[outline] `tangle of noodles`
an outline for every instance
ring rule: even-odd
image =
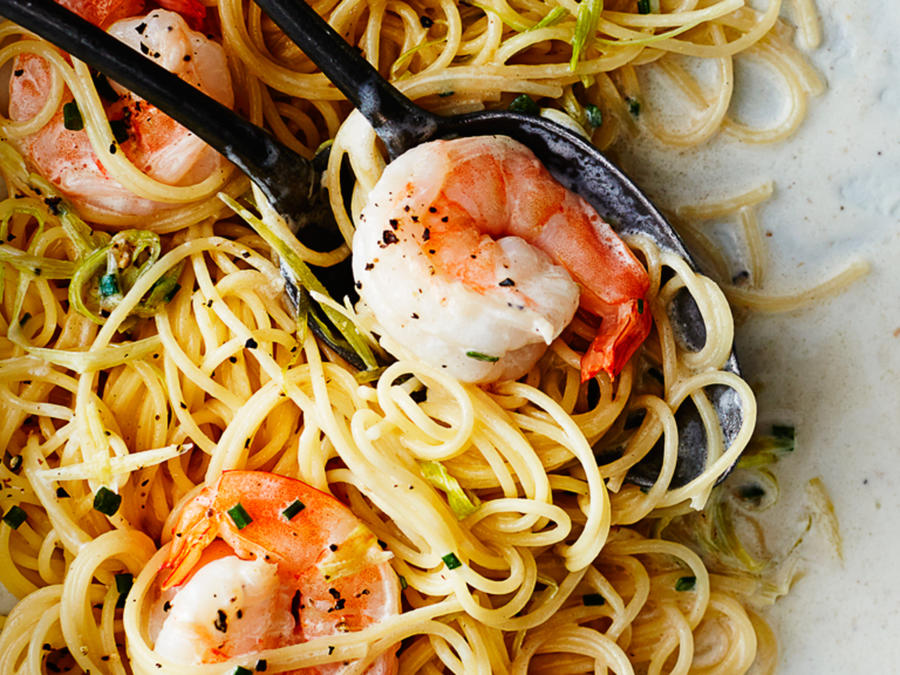
[[[98,229],[142,228],[162,236],[162,251],[99,324],[69,304],[69,276],[44,273],[27,260],[79,261],[69,214],[43,199],[49,187],[30,173],[9,144],[0,143],[0,165],[10,198],[0,203],[2,290],[0,294],[0,471],[2,512],[21,509],[25,522],[0,524],[0,580],[19,600],[0,633],[0,673],[84,672],[99,673],[223,673],[265,660],[269,672],[347,661],[346,673],[357,673],[396,644],[403,673],[735,673],[775,667],[775,636],[747,604],[758,587],[752,578],[711,573],[690,547],[654,536],[654,524],[705,505],[717,481],[747,445],[755,424],[755,395],[742,379],[722,369],[733,341],[730,301],[756,308],[783,308],[806,298],[771,299],[755,287],[720,286],[644,238],[627,241],[648,269],[654,332],[614,383],[605,374],[582,386],[578,361],[592,329],[576,320],[523,379],[484,388],[466,385],[404,355],[401,345],[386,345],[399,359],[367,383],[299,325],[282,299],[283,279],[266,242],[230,212],[217,193],[239,198],[250,190],[247,179],[228,168],[195,185],[169,186],[143,174],[121,153],[101,152],[115,142],[88,68],[8,22],[0,25],[0,64],[26,53],[46,58],[55,77],[45,108],[29,121],[0,120],[6,140],[14,141],[46,125],[69,88],[107,173],[137,195],[169,205],[138,223],[115,214],[80,214]],[[755,10],[742,0],[661,0],[641,14],[634,0],[477,0],[319,0],[314,7],[406,94],[432,110],[448,114],[507,104],[520,93],[539,101],[544,113],[577,128],[603,149],[639,126],[671,145],[699,144],[721,129],[750,143],[784,139],[801,121],[807,97],[823,86],[795,46],[779,0]],[[148,609],[171,532],[172,512],[196,486],[236,467],[294,476],[341,499],[386,545],[403,586],[404,612],[367,628],[201,666],[174,663],[152,649]],[[297,248],[307,263],[329,267],[346,257],[360,207],[386,164],[370,127],[252,1],[207,1],[227,53],[240,112],[306,157],[333,137],[325,180],[346,243],[326,254]],[[752,58],[773,70],[785,83],[790,111],[770,129],[751,128],[728,116],[735,59]],[[683,486],[672,485],[678,442],[674,413],[690,398],[705,426],[710,449],[706,471]],[[763,260],[753,206],[772,190],[770,186],[728,203],[699,205],[678,215],[695,220],[737,212],[752,246],[749,265],[756,286],[762,281]],[[707,346],[691,353],[675,338],[666,307],[683,287],[695,298],[706,326]],[[744,419],[731,444],[724,443],[707,391],[719,385],[733,389]],[[438,461],[478,507],[460,520],[420,467]],[[642,85],[651,76],[680,92],[692,112],[673,125]],[[143,296],[171,269],[181,270],[170,299],[148,318],[129,317]],[[642,490],[625,476],[656,444],[663,449],[659,478]],[[811,0],[793,2],[803,46],[815,47],[819,29]],[[380,328],[365,306],[331,305],[352,318],[375,351]],[[96,493],[104,487],[123,496],[113,516],[92,508]],[[687,239],[722,272],[721,256],[694,227]],[[576,28],[584,32],[588,5],[596,11],[588,38],[573,56]],[[339,173],[346,157],[356,178],[351,193],[343,192]],[[122,610],[117,580],[125,573],[135,578]],[[699,61],[714,65],[713,82],[694,76]],[[441,560],[450,552],[463,564],[452,571]],[[851,280],[856,266],[825,288]]]

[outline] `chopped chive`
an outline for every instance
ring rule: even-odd
[[[681,592],[694,590],[696,585],[696,576],[686,576],[678,579],[675,585],[675,590]]]
[[[599,107],[593,104],[589,104],[585,106],[585,112],[588,124],[593,127],[600,127],[603,121],[602,112]]]
[[[444,91],[439,93],[438,96],[443,98],[452,96],[455,92],[452,90],[448,90],[450,91]]]
[[[536,102],[531,97],[526,94],[522,94],[513,99],[509,106],[510,111],[526,114],[537,115],[539,112],[539,108]]]
[[[258,672],[262,672],[267,670],[267,659],[259,659],[256,664],[255,669]]]
[[[462,564],[454,553],[451,552],[443,556],[442,555],[442,559],[448,569],[451,570],[455,569],[461,566]]]
[[[600,606],[605,604],[605,598],[599,593],[591,593],[582,595],[582,601],[585,606]]]
[[[637,308],[638,314],[643,314],[644,310],[644,300],[642,299],[638,299],[637,302]]]
[[[738,490],[738,496],[743,500],[759,501],[766,493],[762,487],[756,484],[742,485]]]
[[[124,607],[126,598],[133,584],[133,575],[129,573],[115,574],[115,580],[116,588],[119,593],[119,596],[116,605],[117,609]]]
[[[108,273],[101,276],[99,282],[99,292],[102,297],[106,298],[118,294],[119,290],[117,275],[113,273]]]
[[[282,511],[282,515],[288,520],[290,521],[306,507],[299,499],[296,499]]]
[[[776,438],[794,441],[795,437],[795,427],[790,425],[772,425],[772,433]]]
[[[19,321],[19,325],[20,327],[24,327],[25,325],[31,317],[32,316],[29,312],[25,312],[22,316]]]
[[[500,357],[496,356],[487,355],[476,351],[467,351],[466,356],[475,360],[493,363],[498,361]]]
[[[122,496],[112,491],[105,487],[101,487],[95,495],[93,502],[93,509],[110,516],[114,515],[118,510],[121,504]]]
[[[403,575],[398,575],[400,584],[401,590],[404,590],[408,588],[408,583],[406,579]]]
[[[638,12],[641,14],[649,14],[651,11],[650,0],[638,0],[637,5]]]
[[[640,103],[637,99],[630,97],[625,98],[626,105],[627,104],[629,113],[634,117],[638,117],[640,115],[641,107]]]
[[[241,666],[237,666],[233,672],[233,675],[252,675],[253,671],[245,667]]]
[[[229,515],[238,529],[242,529],[251,523],[253,520],[241,504],[237,503],[235,506],[227,510],[228,515]]]
[[[57,487],[56,492],[56,497],[61,499],[64,498],[69,498],[70,496],[68,492],[62,487]]]
[[[5,513],[1,520],[13,529],[17,529],[27,518],[27,513],[21,507],[14,505]]]
[[[67,130],[78,131],[82,130],[84,127],[84,123],[76,101],[73,100],[67,103],[63,106],[64,126]]]

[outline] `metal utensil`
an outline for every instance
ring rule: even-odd
[[[278,141],[268,132],[244,119],[228,108],[92,24],[51,0],[0,0],[0,15],[15,22],[54,44],[148,101],[189,129],[230,160],[260,188],[273,207],[308,245],[325,241],[336,246],[340,237],[325,191],[321,188],[320,173],[311,161],[299,155]],[[310,316],[309,327],[346,360],[359,369],[366,368],[357,353],[336,341]],[[335,270],[319,270],[319,277],[348,280],[337,288],[330,286],[339,298],[352,287],[352,272],[348,261]],[[295,308],[302,292],[290,271],[282,264],[281,268],[286,284],[286,294]]]
[[[284,31],[367,118],[393,157],[419,144],[436,138],[504,134],[528,146],[562,184],[586,199],[621,235],[642,234],[694,265],[690,255],[670,225],[638,188],[588,141],[546,118],[503,111],[490,111],[442,117],[419,108],[384,79],[309,6],[297,0],[255,0]],[[0,13],[72,54],[160,108],[230,159],[260,187],[275,209],[299,230],[334,227],[331,212],[321,200],[317,174],[310,162],[277,142],[273,137],[96,27],[49,0],[0,0]],[[707,463],[706,431],[694,406],[685,404],[678,410],[679,448],[673,486],[681,486],[699,475]],[[694,300],[686,293],[671,304],[670,313],[678,338],[691,349],[701,349],[706,339],[706,329]],[[727,445],[733,440],[741,426],[742,412],[737,394],[725,386],[708,388]],[[659,473],[661,450],[656,449],[630,471],[627,478],[640,485],[651,485]],[[740,373],[734,352],[724,367],[732,372]]]
[[[529,147],[560,183],[587,200],[620,235],[643,234],[663,249],[674,252],[697,268],[682,241],[659,211],[638,188],[589,141],[549,119],[503,110],[494,110],[449,116],[435,115],[417,106],[394,87],[354,48],[347,43],[303,0],[254,0],[269,16],[306,54],[370,122],[392,158],[419,144],[438,138],[502,134],[511,137]],[[694,405],[686,402],[678,411],[679,449],[673,486],[683,485],[701,473],[707,461],[706,430]],[[706,342],[706,329],[697,305],[688,293],[682,293],[670,306],[670,316],[679,339],[690,349],[699,350]],[[718,386],[707,389],[716,410],[726,444],[732,441],[741,427],[742,413],[739,397],[729,387]],[[642,485],[651,485],[659,473],[661,462],[661,445],[628,473],[629,480]],[[733,351],[724,368],[739,375],[737,359]]]

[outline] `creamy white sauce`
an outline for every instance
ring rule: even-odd
[[[895,469],[900,451],[900,194],[900,49],[900,15],[896,3],[885,0],[816,0],[824,23],[822,46],[810,56],[829,85],[823,96],[810,99],[808,117],[794,137],[782,144],[749,148],[723,135],[701,150],[665,152],[645,137],[618,150],[624,167],[664,209],[750,188],[771,177],[776,182],[776,194],[760,212],[770,256],[770,273],[763,287],[776,293],[790,292],[830,276],[854,257],[871,263],[871,273],[840,296],[809,309],[776,316],[752,314],[737,326],[736,334],[743,371],[759,396],[761,422],[794,421],[797,429],[797,450],[777,467],[783,502],[769,532],[773,540],[793,540],[804,528],[803,487],[810,478],[820,475],[831,496],[841,525],[844,561],[838,560],[822,536],[804,549],[804,577],[767,614],[779,639],[781,674],[866,672],[895,673],[900,662],[900,599],[896,563],[900,550],[900,472]],[[763,119],[759,98],[743,97],[741,114],[748,122]],[[737,72],[738,86],[756,80]]]

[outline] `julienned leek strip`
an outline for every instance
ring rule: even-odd
[[[179,456],[189,451],[194,447],[192,442],[185,444],[175,444],[159,448],[131,453],[125,456],[116,456],[109,458],[109,471],[113,474],[127,474],[151,466],[159,464]],[[42,469],[35,472],[37,476],[46,481],[64,481],[97,479],[99,475],[96,462],[88,461],[54,468]]]
[[[327,290],[315,276],[306,264],[282,237],[278,236],[270,226],[239,203],[224,193],[219,193],[219,198],[246,221],[286,263],[301,285],[307,289],[315,291],[324,295],[329,295]],[[377,369],[378,365],[369,346],[354,324],[345,316],[327,305],[321,305],[322,310],[347,341],[369,369]]]

